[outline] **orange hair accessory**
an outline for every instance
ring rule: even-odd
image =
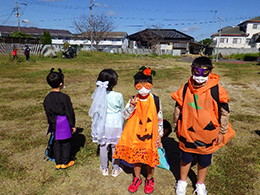
[[[155,74],[156,74],[154,70],[152,70],[148,67],[143,66],[143,68],[142,66],[139,70],[139,72],[143,72],[143,74],[147,76],[152,76],[150,75],[155,76]]]

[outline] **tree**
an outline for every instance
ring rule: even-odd
[[[157,49],[157,45],[158,45],[164,42],[164,38],[168,35],[168,32],[162,29],[160,25],[154,25],[151,27],[149,27],[144,30],[139,32],[140,38],[141,36],[142,45],[147,46],[145,47],[150,48],[155,51]]]
[[[93,43],[96,49],[97,50],[98,50],[98,46],[101,40],[103,40],[107,38],[109,32],[113,31],[115,28],[114,23],[112,19],[110,19],[103,14],[99,14],[101,15],[94,15],[92,21],[90,16],[83,15],[81,16],[80,17],[78,21],[74,20],[74,25],[76,29],[81,35],[84,38],[91,40],[91,25],[92,27],[92,37]]]
[[[198,42],[199,43],[205,45],[210,45],[212,41],[210,38],[205,38],[207,39],[204,39]]]
[[[50,31],[45,31],[44,30],[43,35],[41,38],[41,44],[51,44],[52,42],[51,36],[49,32]]]
[[[21,31],[15,32],[13,31],[9,36],[9,37],[18,38],[33,38],[33,36],[27,34]]]

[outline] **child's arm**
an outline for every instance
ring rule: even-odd
[[[180,116],[181,110],[181,108],[177,102],[176,103],[174,111],[174,117],[173,115],[174,119],[174,121],[173,119],[174,122],[173,127],[175,132],[177,130],[175,129],[177,125],[178,120]]]
[[[227,103],[222,103],[220,104],[221,108],[221,114],[219,130],[219,134],[216,140],[216,144],[218,145],[218,144],[222,143],[224,134],[227,132],[229,126],[228,122],[230,114],[229,112],[229,108]]]
[[[157,115],[158,117],[158,135],[156,141],[156,147],[162,147],[161,141],[161,137],[163,137],[163,115],[162,111],[161,102],[159,98],[159,111]]]
[[[68,97],[66,101],[66,108],[65,113],[67,117],[69,123],[74,133],[75,128],[74,130],[75,126],[75,115],[73,107],[70,99],[68,95],[67,97]]]
[[[161,102],[159,99],[159,105],[158,120],[158,133],[162,138],[163,134],[163,116]]]
[[[136,102],[137,104],[136,100],[137,96],[133,97],[132,95],[130,99],[128,102],[125,107],[124,111],[123,112],[123,117],[126,121],[127,120],[130,118],[136,107]]]

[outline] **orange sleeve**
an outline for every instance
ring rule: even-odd
[[[182,108],[183,102],[183,93],[184,85],[186,84],[184,84],[180,87],[181,88],[176,91],[172,93],[171,92],[171,96]]]
[[[219,85],[219,99],[220,103],[228,103],[229,101],[229,97],[227,92],[223,87]]]

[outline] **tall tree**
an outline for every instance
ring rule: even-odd
[[[51,44],[52,42],[51,36],[49,32],[50,31],[45,31],[44,30],[43,35],[41,38],[41,44]]]
[[[112,19],[110,19],[103,14],[99,14],[101,15],[94,15],[92,19],[92,21],[90,16],[83,15],[76,21],[75,19],[74,24],[74,25],[76,29],[81,35],[84,38],[91,40],[91,33],[92,31],[92,36],[93,44],[95,47],[97,51],[98,49],[99,42],[107,38],[109,32],[113,31],[115,28],[114,23]]]

